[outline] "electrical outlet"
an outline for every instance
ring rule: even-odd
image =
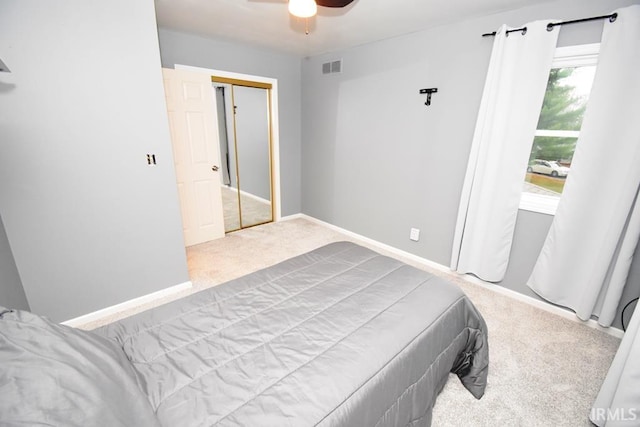
[[[415,228],[411,228],[410,233],[410,240],[415,241],[419,241],[420,231],[420,230]]]

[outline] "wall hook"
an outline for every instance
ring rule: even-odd
[[[427,89],[422,89],[418,92],[421,94],[427,94],[427,98],[425,104],[427,106],[431,105],[431,97],[433,93],[437,93],[439,89],[435,88],[429,88]]]
[[[4,72],[11,73],[10,69],[6,65],[2,60],[1,58],[0,60],[0,72]]]

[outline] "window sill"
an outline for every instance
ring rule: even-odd
[[[550,215],[555,215],[560,197],[523,192],[521,198],[519,208],[520,210],[524,210]]]

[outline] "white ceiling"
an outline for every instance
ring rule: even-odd
[[[319,7],[318,15],[308,21],[310,33],[305,36],[305,20],[290,16],[287,9],[287,0],[155,0],[159,26],[176,30],[267,47],[281,51],[306,56],[318,54],[355,46],[477,16],[515,9],[536,3],[542,3],[551,0],[356,0],[349,6],[339,9]]]

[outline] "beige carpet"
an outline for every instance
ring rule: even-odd
[[[448,277],[460,285],[476,305],[488,324],[490,352],[490,370],[486,395],[480,400],[476,400],[462,387],[456,376],[451,376],[434,409],[433,426],[589,426],[589,411],[619,343],[618,339],[467,282],[455,276],[432,270],[434,274]],[[223,239],[187,248],[190,276],[195,287],[182,295],[216,285],[334,241],[349,240],[368,246],[344,235],[303,219],[297,219],[255,227],[230,234]],[[88,330],[158,304],[157,302],[118,314],[104,321],[85,325]],[[397,257],[410,264],[416,263]],[[178,295],[163,301],[175,299]]]
[[[272,214],[271,205],[255,198],[251,197],[246,194],[241,193],[242,226],[245,228],[251,226],[268,222],[272,220]],[[240,212],[237,193],[237,189],[221,186],[222,193],[223,207],[225,228],[225,232],[235,231],[240,229]]]

